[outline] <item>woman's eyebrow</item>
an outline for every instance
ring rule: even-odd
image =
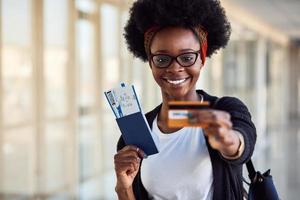
[[[166,50],[159,50],[152,52],[155,53],[157,54],[158,53],[170,53]]]
[[[198,51],[194,49],[189,49],[191,48],[187,49],[182,49],[178,51],[182,52],[193,51]]]
[[[163,53],[167,54],[170,52],[167,50],[161,49],[163,50],[159,50],[152,52],[155,54],[162,53],[165,54]],[[180,49],[179,51],[180,53],[183,52],[196,51],[198,50],[187,48],[189,49]]]

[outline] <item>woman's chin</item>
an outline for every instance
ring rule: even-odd
[[[187,100],[187,92],[183,91],[185,90],[179,90],[179,89],[175,91],[174,90],[167,92],[166,95],[168,100]]]

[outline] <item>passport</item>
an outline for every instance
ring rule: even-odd
[[[151,131],[144,114],[142,112],[138,112],[127,116],[116,119],[118,125],[123,137],[125,144],[129,145],[134,145],[138,147],[144,151],[148,156],[151,155],[158,153],[158,151],[154,141],[151,134]]]
[[[142,110],[138,99],[133,85],[126,86],[123,82],[120,87],[114,88],[104,93],[109,104],[116,118],[116,121],[121,132],[123,138],[126,145],[134,145],[143,150],[148,156],[158,153],[158,150],[152,137],[150,128],[144,114]]]

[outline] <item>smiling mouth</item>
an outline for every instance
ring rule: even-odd
[[[165,79],[167,82],[173,85],[178,85],[185,82],[188,78],[183,78],[185,79],[170,80],[172,79]]]

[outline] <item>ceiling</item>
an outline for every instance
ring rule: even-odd
[[[246,15],[250,17],[245,18],[244,22],[251,21],[254,27],[256,22],[256,29],[264,29],[269,26],[269,33],[277,33],[283,37],[287,37],[293,41],[300,41],[300,0],[221,0],[221,2],[225,8],[226,12],[232,15],[237,19],[242,18]]]

